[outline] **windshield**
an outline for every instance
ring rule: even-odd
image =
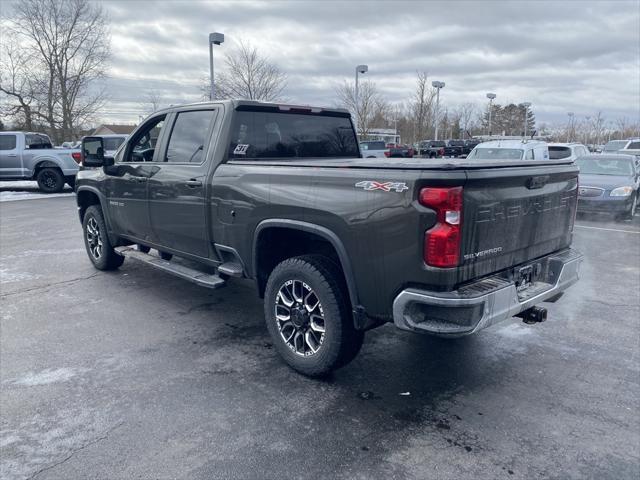
[[[124,141],[124,138],[120,137],[108,137],[103,139],[104,148],[106,151],[110,151],[117,150]]]
[[[580,158],[576,162],[580,169],[580,173],[587,174],[621,176],[633,176],[633,170],[631,162],[625,159],[587,158]]]
[[[487,159],[510,160],[521,160],[523,156],[523,150],[519,149],[495,148],[475,148],[468,157],[470,159]]]
[[[362,150],[383,150],[387,147],[386,146],[384,141],[373,141],[369,142],[361,142],[360,145]]]
[[[604,147],[604,151],[606,152],[617,151],[624,148],[627,142],[628,141],[622,140],[618,140],[614,141],[609,141]]]
[[[571,151],[570,147],[556,146],[548,146],[549,154],[549,158],[553,160],[558,159],[562,159],[571,157]]]

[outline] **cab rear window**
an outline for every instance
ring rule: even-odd
[[[348,116],[336,116],[299,113],[264,111],[236,111],[231,133],[228,158],[236,160],[240,159],[325,158],[359,157],[359,150],[354,131]]]
[[[549,154],[549,158],[552,160],[568,158],[571,156],[571,148],[567,147],[559,146],[548,146]]]

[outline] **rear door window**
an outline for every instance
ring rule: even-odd
[[[0,150],[14,150],[16,147],[16,135],[0,135]]]
[[[180,112],[177,117],[172,130],[167,149],[166,161],[176,163],[202,163],[204,160],[204,155],[209,137],[208,132],[215,114],[215,110],[203,110],[201,111],[194,111]]]
[[[270,111],[242,111],[236,111],[232,129],[228,155],[229,159],[315,158],[338,158],[359,157],[358,145],[352,125],[348,116],[340,116]],[[368,149],[375,149],[371,144]]]
[[[568,158],[571,156],[571,148],[562,146],[548,146],[549,154],[549,158],[552,160]]]
[[[635,142],[631,142],[626,148],[627,149],[640,149],[640,141],[633,141]]]

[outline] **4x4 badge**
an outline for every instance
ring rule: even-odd
[[[367,191],[377,190],[381,190],[387,192],[393,190],[396,192],[401,193],[409,188],[406,183],[402,182],[388,182],[366,181],[362,181],[355,184],[355,187],[362,188]]]

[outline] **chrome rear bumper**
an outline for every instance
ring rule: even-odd
[[[532,263],[539,263],[542,272],[537,280],[525,289],[519,291],[514,281],[507,279],[503,273],[465,285],[456,291],[448,292],[431,292],[411,288],[402,291],[395,299],[393,305],[393,316],[395,325],[404,330],[447,336],[462,336],[470,334],[511,317],[541,302],[552,300],[578,280],[579,267],[583,257],[581,253],[571,248],[537,260]]]

